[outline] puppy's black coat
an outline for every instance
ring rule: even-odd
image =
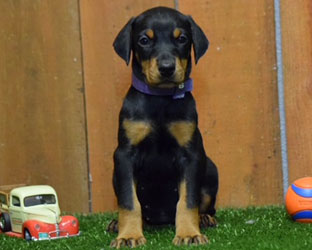
[[[142,221],[151,224],[157,224],[176,223],[176,235],[173,242],[177,245],[194,243],[203,244],[207,242],[207,238],[200,233],[199,226],[207,226],[214,224],[215,204],[218,187],[218,175],[216,166],[205,154],[201,135],[197,125],[198,121],[195,103],[192,93],[188,91],[178,98],[168,94],[162,95],[147,93],[131,86],[125,98],[120,114],[118,138],[118,146],[114,155],[114,168],[113,183],[119,206],[118,237],[110,245],[118,248],[124,245],[135,246],[145,243],[142,227]],[[149,89],[163,91],[180,89],[184,87],[183,83],[189,80],[191,69],[191,49],[193,45],[195,63],[204,54],[208,47],[208,41],[203,32],[190,16],[186,16],[173,9],[162,7],[158,7],[147,11],[135,18],[131,18],[118,35],[114,43],[115,52],[129,64],[132,51],[132,68],[134,76],[139,82],[147,85]]]

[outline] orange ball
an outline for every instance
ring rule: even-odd
[[[312,177],[304,177],[306,178],[297,179],[288,189],[286,196],[286,207],[287,211],[293,219],[294,221],[306,223],[312,223]]]

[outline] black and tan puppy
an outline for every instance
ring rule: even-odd
[[[109,229],[118,228],[118,237],[112,241],[111,247],[129,246],[133,247],[146,243],[143,233],[143,222],[150,224],[160,224],[175,223],[176,233],[173,243],[177,245],[188,244],[204,244],[208,242],[207,237],[200,233],[200,226],[204,227],[214,225],[215,204],[218,187],[218,175],[216,167],[206,155],[203,146],[202,138],[199,129],[195,102],[191,93],[193,81],[189,78],[191,69],[191,49],[193,45],[196,64],[208,47],[208,41],[203,32],[190,16],[186,16],[173,9],[161,7],[148,10],[135,18],[131,18],[118,35],[114,43],[114,48],[118,55],[128,64],[132,50],[132,65],[133,75],[132,84],[126,96],[120,113],[118,143],[114,156],[114,170],[113,183],[118,202],[119,212],[118,222],[114,221],[109,225]]]

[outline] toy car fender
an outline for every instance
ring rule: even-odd
[[[79,223],[77,218],[73,216],[63,216],[61,222],[57,224],[52,224],[46,223],[36,220],[29,220],[23,223],[23,237],[27,240],[35,240],[33,241],[42,240],[51,240],[55,239],[72,237],[80,235],[79,228]]]

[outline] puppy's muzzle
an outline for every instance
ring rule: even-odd
[[[158,69],[160,73],[161,76],[165,78],[169,78],[173,76],[175,72],[176,67],[175,58],[166,58],[162,59],[158,59],[157,61]]]

